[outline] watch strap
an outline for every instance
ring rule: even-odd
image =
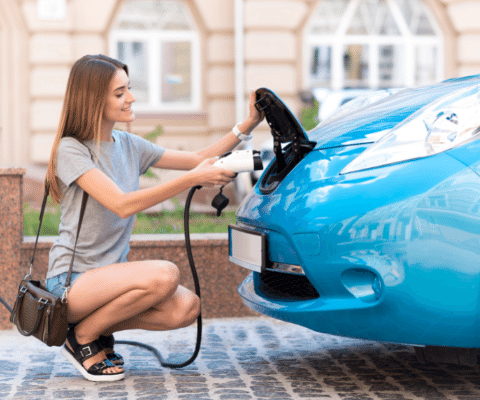
[[[233,132],[237,137],[239,139],[243,141],[247,141],[251,139],[252,137],[252,135],[246,135],[241,132],[239,128],[240,123],[238,123],[238,124],[234,126],[232,130]]]

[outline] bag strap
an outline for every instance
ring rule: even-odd
[[[72,258],[70,264],[66,282],[66,286],[67,290],[65,291],[64,296],[65,297],[69,287],[70,283],[74,260],[78,238],[83,219],[88,198],[88,193],[83,190],[83,195],[76,237]],[[49,185],[46,181],[45,186],[44,197],[42,203],[39,219],[40,220],[33,252],[28,274],[23,278],[28,281],[31,277],[35,255],[36,250],[40,233],[44,214],[49,193]]]
[[[32,272],[34,261],[37,246],[40,233],[43,219],[44,213],[46,206],[47,199],[49,194],[49,187],[48,183],[45,183],[44,195],[41,208],[39,219],[39,227],[37,233],[33,252],[32,257],[30,263],[28,274],[26,275],[24,279],[26,280],[30,280],[32,276]]]
[[[73,252],[70,264],[65,286],[66,288],[66,292],[68,291],[70,284],[75,255],[77,243],[85,211],[86,205],[88,198],[88,193],[84,190],[82,201],[77,231]]]
[[[40,233],[42,224],[43,217],[49,192],[49,186],[47,182],[45,185],[44,193],[44,197],[42,203],[39,219],[39,227],[37,233],[33,252],[32,257],[30,263],[28,274],[26,275],[24,279],[27,280],[31,279],[31,277],[36,250]]]

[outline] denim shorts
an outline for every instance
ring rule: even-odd
[[[60,297],[62,296],[65,290],[65,284],[68,273],[66,272],[53,277],[46,280],[46,286],[49,291],[54,294]],[[73,286],[74,282],[83,274],[79,273],[72,272],[70,286]]]

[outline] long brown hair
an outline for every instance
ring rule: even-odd
[[[82,142],[89,140],[96,140],[99,145],[102,119],[107,96],[111,81],[118,69],[124,69],[128,76],[128,69],[126,65],[116,59],[101,55],[87,55],[76,61],[70,72],[59,125],[50,157],[46,180],[50,186],[50,193],[54,202],[59,202],[62,196],[56,175],[58,149],[60,141],[63,137],[72,137]]]

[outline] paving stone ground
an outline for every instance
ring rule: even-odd
[[[173,370],[161,367],[150,351],[137,347],[118,344],[117,349],[125,358],[127,371],[125,380],[112,383],[94,383],[85,380],[61,354],[59,348],[49,348],[32,338],[25,338],[15,331],[0,331],[0,399],[34,400],[39,399],[140,399],[145,400],[196,399],[283,399],[402,400],[439,399],[480,400],[480,372],[478,368],[443,364],[422,364],[417,361],[413,349],[406,346],[343,338],[317,333],[301,327],[266,318],[253,318],[205,320],[201,353],[195,363],[183,369]],[[187,359],[194,347],[196,328],[192,326],[178,331],[165,333],[136,331],[117,333],[117,340],[134,340],[156,347],[168,361]]]

